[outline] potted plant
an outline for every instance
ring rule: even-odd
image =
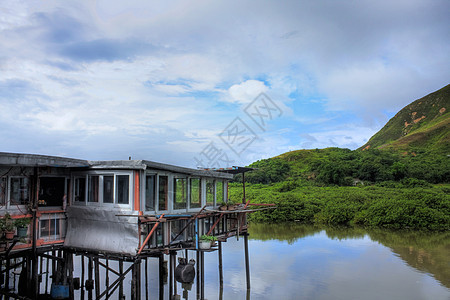
[[[208,235],[204,234],[206,235],[202,235],[199,240],[199,249],[206,250],[206,249],[210,249],[213,244],[216,240],[217,242],[217,237]]]
[[[1,224],[3,232],[4,231],[6,240],[7,239],[13,239],[15,234],[15,227],[14,222],[11,217],[9,213],[7,212],[3,218]]]
[[[235,210],[237,206],[231,199],[228,199],[227,206],[229,211],[230,210]]]
[[[221,211],[225,211],[228,210],[228,204],[224,201],[222,201],[219,206],[219,210]]]
[[[17,228],[17,233],[19,238],[23,238],[27,236],[28,229],[28,225],[29,225],[31,221],[30,218],[20,218],[15,220],[14,224]]]

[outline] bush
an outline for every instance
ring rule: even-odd
[[[247,199],[254,203],[274,203],[277,208],[264,210],[249,214],[250,220],[256,222],[274,223],[295,221],[307,224],[350,225],[359,225],[371,227],[407,228],[435,230],[450,230],[450,196],[448,192],[448,187],[443,186],[431,187],[422,187],[422,185],[429,186],[426,182],[408,179],[404,181],[412,186],[407,188],[401,184],[390,181],[384,182],[388,187],[378,185],[359,187],[333,187],[299,186],[289,192],[292,183],[269,185],[247,185]],[[238,194],[234,189],[240,189],[236,186],[231,186],[229,194]]]

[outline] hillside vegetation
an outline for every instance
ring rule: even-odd
[[[450,116],[449,112],[450,106],[450,85],[439,90],[413,102],[401,110],[378,132],[364,145],[359,149],[382,148],[388,148],[410,152],[417,151],[430,151],[444,153],[449,153],[450,148]]]
[[[246,173],[247,191],[247,198],[256,203],[276,203],[277,209],[251,214],[254,221],[269,222],[295,221],[299,222],[338,225],[360,225],[374,227],[407,228],[437,230],[450,230],[450,142],[449,119],[450,85],[442,89],[412,103],[404,108],[362,147],[356,150],[333,148],[291,151],[272,158],[258,161],[251,164],[257,170]],[[230,197],[233,201],[240,202],[242,198],[241,177],[236,175],[235,183],[230,185]]]

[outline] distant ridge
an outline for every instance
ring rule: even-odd
[[[370,138],[368,142],[358,149],[365,150],[370,148],[387,149],[391,149],[410,152],[420,151],[446,153],[450,154],[450,84],[441,89],[415,101],[405,107],[401,110],[378,132]]]

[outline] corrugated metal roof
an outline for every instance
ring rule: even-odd
[[[210,177],[228,179],[232,179],[232,174],[221,173],[214,170],[195,169],[177,166],[161,163],[145,160],[122,160],[100,161],[92,161],[77,159],[52,156],[33,154],[10,153],[0,152],[0,165],[32,167],[37,166],[43,166],[73,168],[77,168],[84,167],[94,169],[116,169],[139,170],[146,170],[146,169],[166,171],[194,176]]]
[[[32,167],[37,166],[63,167],[89,167],[89,162],[85,160],[69,158],[61,157],[32,154],[12,153],[0,152],[0,165]]]

